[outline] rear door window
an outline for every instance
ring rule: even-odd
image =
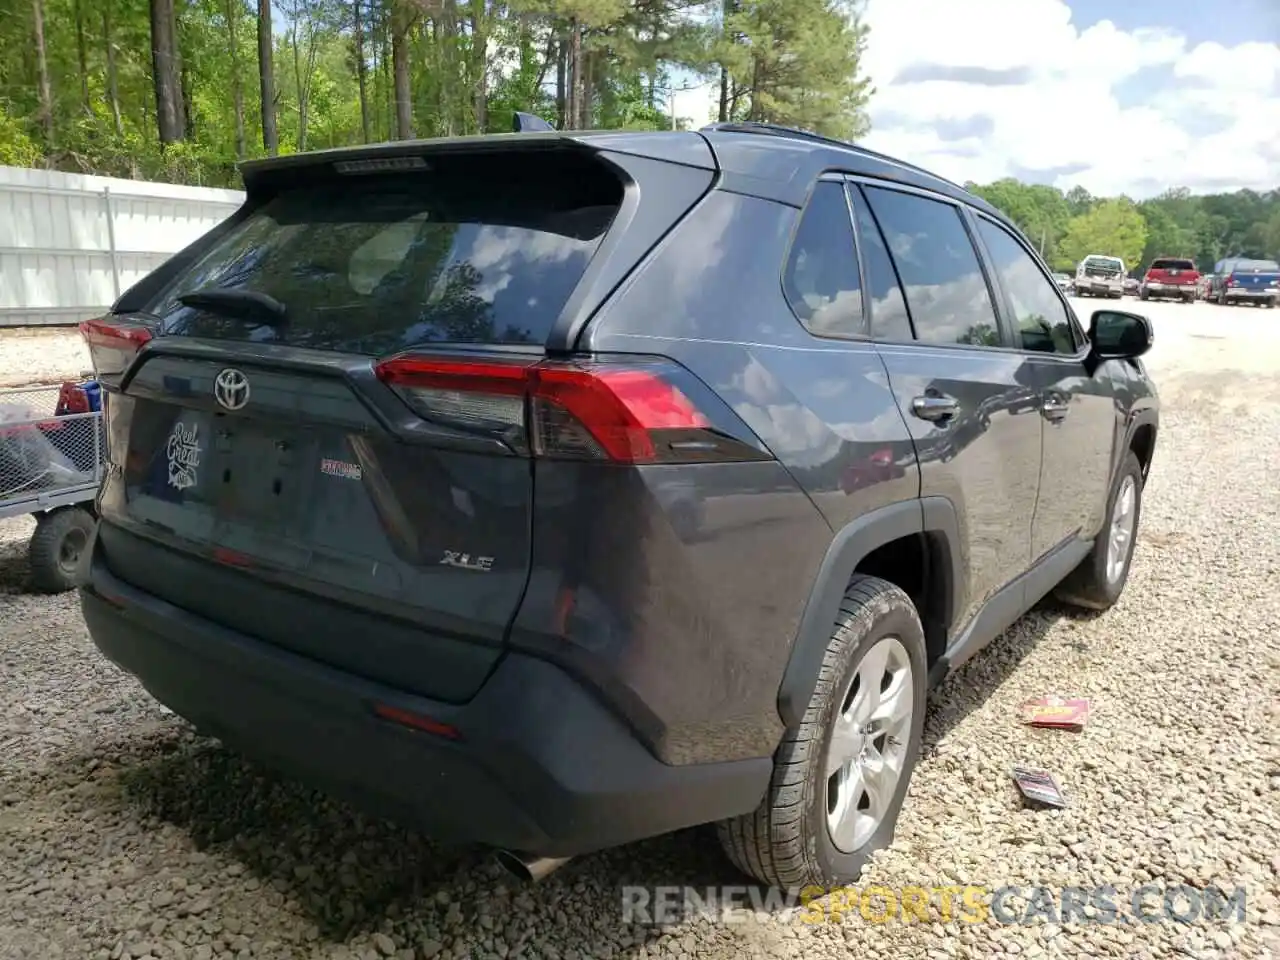
[[[167,286],[148,309],[163,320],[165,333],[282,343],[313,348],[382,355],[426,342],[542,345],[609,228],[621,199],[621,186],[613,175],[578,164],[540,176],[490,176],[482,161],[474,172],[445,171],[439,175],[379,176],[288,187],[259,207]],[[267,294],[287,308],[284,321],[267,321],[246,311],[184,306],[179,299],[184,293],[230,289]]]
[[[928,342],[985,346],[1003,346],[999,325],[983,270],[959,211],[951,204],[897,191],[867,186],[864,192],[881,228],[903,284],[917,338]]]
[[[1165,258],[1154,260],[1151,265],[1151,269],[1170,270],[1194,270],[1195,266],[1192,261],[1184,259],[1175,259]]]

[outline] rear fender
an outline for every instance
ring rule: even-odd
[[[931,570],[931,576],[943,578],[944,609],[942,619],[949,635],[956,610],[961,609],[961,557],[958,519],[952,502],[942,497],[926,497],[891,504],[865,514],[841,529],[831,543],[814,582],[780,686],[778,701],[779,713],[788,731],[796,729],[802,720],[818,678],[843,597],[859,564],[875,550],[902,537],[927,533],[943,543],[941,569]]]

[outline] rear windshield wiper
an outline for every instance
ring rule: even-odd
[[[177,300],[185,306],[207,310],[237,319],[255,320],[270,325],[280,325],[286,320],[286,308],[284,304],[267,294],[248,290],[228,288],[215,288],[189,292],[178,296]]]

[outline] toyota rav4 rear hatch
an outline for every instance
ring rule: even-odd
[[[252,177],[246,206],[232,220],[124,298],[125,312],[84,325],[98,371],[108,387],[110,475],[101,498],[100,551],[108,569],[127,583],[227,627],[381,682],[438,699],[462,701],[474,693],[496,661],[529,576],[532,481],[523,387],[480,395],[453,389],[461,376],[512,385],[543,358],[549,333],[582,280],[623,202],[626,184],[617,167],[580,144],[539,144],[280,167]],[[692,169],[704,190],[711,172]]]

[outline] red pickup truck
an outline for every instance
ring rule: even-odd
[[[1197,300],[1200,274],[1193,260],[1181,258],[1159,258],[1152,261],[1139,287],[1139,296],[1142,301],[1152,298],[1172,298],[1191,303]]]

